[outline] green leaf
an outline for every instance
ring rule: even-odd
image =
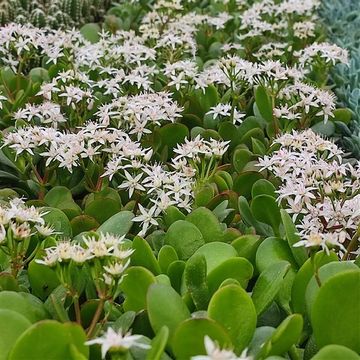
[[[276,200],[272,196],[264,194],[265,195],[259,195],[252,199],[251,206],[250,206],[253,216],[254,214],[255,219],[259,221],[267,224],[271,226],[273,230],[275,235],[279,235],[279,226],[281,222],[281,218],[279,206],[277,205]]]
[[[334,117],[334,121],[339,121],[346,124],[349,124],[352,118],[352,112],[350,109],[346,108],[338,108],[333,111]]]
[[[239,148],[234,151],[232,159],[232,163],[236,171],[240,173],[248,162],[252,160],[253,154],[247,149],[246,149]]]
[[[49,82],[50,80],[48,72],[46,69],[39,67],[34,67],[36,68],[32,68],[29,73],[29,77],[33,83],[38,82],[45,82],[43,81]]]
[[[132,219],[134,216],[132,212],[125,210],[126,211],[121,211],[118,213],[114,215],[103,223],[97,230],[98,233],[109,233],[120,236],[126,235],[130,230],[133,224]]]
[[[223,281],[230,278],[236,280],[245,290],[253,274],[253,267],[249,261],[244,258],[236,257],[235,258],[231,258],[223,262],[209,273],[207,280],[209,287],[210,293],[213,294],[219,287]]]
[[[173,247],[169,245],[164,245],[160,250],[158,254],[158,261],[161,271],[166,274],[168,269],[169,265],[178,259],[177,253]]]
[[[273,121],[273,110],[271,100],[265,87],[261,85],[256,88],[255,93],[255,101],[259,111],[261,115],[266,121],[271,122]]]
[[[357,266],[351,262],[344,261],[342,262],[331,262],[320,267],[318,271],[318,276],[321,282],[321,287],[330,279],[336,274],[345,272],[350,271],[359,270]],[[307,311],[311,317],[311,310],[315,300],[318,294],[320,289],[318,283],[313,275],[307,286],[305,295],[305,299]]]
[[[161,284],[152,284],[149,288],[147,295],[147,307],[150,323],[155,333],[159,332],[163,326],[167,326],[169,330],[169,341],[171,342],[175,330],[180,323],[190,317],[190,313],[188,309],[180,296],[172,287]]]
[[[61,232],[62,236],[71,238],[72,236],[72,230],[71,225],[68,218],[63,211],[60,210],[60,209],[48,207],[45,207],[41,209],[46,213],[43,217],[44,220],[46,224],[51,225],[54,229],[55,231],[60,232]]]
[[[184,274],[185,278],[185,283],[195,305],[198,310],[206,310],[209,300],[209,290],[206,281],[207,270],[206,265],[206,261],[204,255],[198,255],[193,256],[187,261]]]
[[[205,355],[206,351],[204,341],[205,336],[209,336],[214,341],[216,341],[221,348],[229,348],[231,345],[231,341],[228,334],[226,332],[223,327],[213,320],[205,318],[193,318],[184,321],[176,329],[172,345],[173,351],[177,359],[182,360],[189,360],[193,356],[202,354]]]
[[[234,240],[231,244],[236,250],[238,254],[238,256],[246,258],[254,264],[255,262],[255,258],[256,252],[261,242],[260,235],[255,235],[247,234],[239,237]]]
[[[124,313],[119,317],[117,318],[113,325],[114,329],[118,330],[122,329],[123,332],[125,332],[129,331],[136,317],[136,313],[133,311],[128,311]]]
[[[147,360],[161,360],[161,358],[164,352],[168,339],[169,335],[169,331],[167,327],[163,326],[157,334],[152,340],[151,345],[151,347],[147,354],[146,359]]]
[[[16,341],[19,337],[27,328],[31,326],[31,322],[27,318],[15,311],[4,309],[0,309],[0,360],[7,360],[7,356]]]
[[[185,216],[177,207],[173,206],[170,206],[165,210],[163,218],[165,224],[167,228],[171,226],[170,225],[178,220],[185,220]]]
[[[171,283],[172,287],[177,291],[180,292],[182,283],[183,275],[185,268],[185,262],[180,260],[176,260],[178,261],[175,261],[168,267],[167,274],[169,276]]]
[[[61,285],[60,285],[55,289],[54,289],[47,299],[44,304],[47,311],[51,314],[52,318],[53,318],[62,322],[66,322],[69,321],[69,317],[67,311],[66,311],[64,306],[67,294],[67,290]]]
[[[3,272],[1,273],[0,274],[0,291],[6,290],[13,291],[18,291],[20,290],[17,279],[9,273]]]
[[[263,195],[268,195],[274,198],[276,198],[276,190],[274,185],[269,181],[265,179],[260,179],[256,181],[252,187],[252,198],[255,198],[256,196]]]
[[[142,266],[150,270],[153,274],[157,275],[161,273],[160,267],[150,246],[144,239],[137,235],[133,240],[132,247],[135,251],[131,256],[131,265],[136,266]]]
[[[209,242],[220,241],[222,238],[223,231],[217,218],[212,211],[204,207],[199,207],[191,212],[186,218],[186,222],[187,221],[195,225],[200,231],[202,235],[205,242],[207,243]]]
[[[63,186],[55,186],[45,195],[44,200],[49,206],[62,210],[68,217],[70,219],[76,216],[81,214],[81,208],[77,205],[73,199],[71,192],[69,189]]]
[[[303,320],[301,315],[297,314],[294,314],[287,317],[277,328],[272,334],[270,338],[266,342],[264,345],[264,349],[269,349],[265,356],[279,355],[283,355],[289,350],[292,345],[297,344],[300,338],[302,332],[303,326]]]
[[[254,333],[256,326],[256,311],[253,303],[250,297],[244,289],[236,285],[227,285],[227,286],[220,288],[213,296],[210,301],[208,309],[208,316],[222,325],[226,329],[230,336],[236,352],[241,352],[249,343]]]
[[[101,29],[99,25],[95,23],[89,23],[84,25],[80,28],[80,32],[81,34],[84,38],[92,43],[95,43],[99,41],[100,40],[100,36],[99,34],[101,31]]]
[[[180,260],[186,260],[192,256],[198,248],[199,248],[204,244],[204,240],[202,235],[200,231],[196,226],[191,223],[187,221],[182,220],[178,220],[170,226],[166,234],[164,239],[165,243],[171,245],[176,251],[178,255]]]
[[[40,298],[40,299],[45,300],[54,289],[60,284],[57,276],[54,270],[46,266],[38,264],[34,260],[30,262],[28,268],[28,276],[30,284],[33,294]]]
[[[120,285],[125,295],[125,300],[123,304],[124,310],[127,311],[131,310],[137,312],[146,308],[146,296],[148,289],[150,285],[156,282],[155,276],[148,270],[142,267],[138,266],[133,266],[126,270],[125,275]]]
[[[295,269],[297,266],[297,264],[286,241],[278,238],[273,237],[269,237],[262,242],[258,248],[256,255],[256,265],[260,273],[268,267],[280,261],[285,260],[291,264]]]
[[[211,107],[216,106],[219,102],[219,97],[218,92],[216,87],[212,85],[210,85],[205,89],[205,93],[204,93],[200,90],[198,94],[198,98],[202,111],[205,113],[209,111]]]
[[[324,347],[316,354],[315,355],[311,360],[346,360],[359,360],[360,356],[355,352],[348,348],[344,346],[332,344]]]
[[[219,242],[211,242],[213,243],[208,243],[204,245],[195,252],[194,256],[200,255],[204,255],[206,261],[207,271],[208,274],[214,269],[222,263],[227,260],[238,255],[236,251],[231,245],[225,243]]]
[[[299,270],[296,275],[293,283],[292,290],[292,297],[291,295],[292,302],[292,306],[294,311],[300,313],[305,314],[306,309],[305,302],[305,294],[307,286],[312,277],[314,273],[313,266],[310,259],[308,259]],[[328,255],[323,252],[318,252],[315,256],[315,262],[320,267],[330,262],[339,261],[337,256],[333,251]]]
[[[96,220],[100,224],[104,223],[107,220],[116,214],[120,212],[121,208],[120,202],[114,200],[110,198],[103,198],[101,199],[97,199],[92,201],[85,207],[84,212],[85,214],[90,216]]]
[[[99,223],[92,217],[87,215],[79,215],[71,219],[71,223],[70,221],[72,229],[73,235],[74,236],[75,236],[84,232],[97,230],[96,229],[99,227]]]
[[[322,121],[320,121],[311,127],[311,128],[315,133],[328,137],[332,136],[335,132],[335,125],[332,121],[328,121],[325,123]]]
[[[234,180],[233,189],[235,191],[240,195],[244,196],[247,200],[251,198],[251,192],[253,184],[260,179],[264,178],[263,177],[259,172],[251,171],[246,171],[237,176]]]
[[[354,270],[336,274],[324,283],[321,287],[315,300],[311,310],[311,322],[317,344],[320,348],[332,344],[336,344],[345,346],[360,354],[360,344],[359,340],[360,326],[359,315],[360,293],[358,290],[360,281],[360,269]]]
[[[87,358],[89,354],[88,346],[85,346],[86,336],[82,328],[78,325],[72,323],[62,324],[52,320],[47,320],[34,324],[26,330],[22,334],[18,339],[9,354],[8,360],[36,360],[43,359],[45,354],[51,355],[51,360],[57,360],[72,359],[71,349],[71,345],[75,345],[78,351]]]
[[[286,261],[281,261],[271,265],[261,272],[260,276],[257,280],[252,293],[252,298],[258,315],[264,312],[271,304],[280,290],[283,282],[283,280],[291,265]]]
[[[161,146],[159,150],[160,152],[166,146],[168,150],[168,158],[172,157],[174,153],[173,148],[177,146],[177,144],[183,143],[185,138],[189,136],[189,131],[187,127],[183,124],[179,123],[171,123],[163,126],[158,130],[161,138]]]
[[[305,247],[294,247],[294,244],[300,241],[300,236],[297,234],[298,232],[290,216],[286,211],[282,209],[281,212],[281,216],[282,222],[284,226],[285,231],[287,240],[291,251],[298,265],[301,266],[307,261],[308,257]]]
[[[26,318],[33,323],[45,319],[45,309],[39,311],[38,307],[44,307],[40,300],[37,299],[32,295],[19,292],[7,291],[0,291],[0,309],[5,309],[14,311],[22,315]],[[37,300],[35,302],[27,296],[29,295]],[[40,305],[37,303],[40,302]]]
[[[268,236],[273,233],[273,231],[271,227],[256,220],[252,214],[247,200],[244,196],[240,196],[238,200],[238,205],[241,218],[247,226],[253,226],[257,233],[261,235]]]

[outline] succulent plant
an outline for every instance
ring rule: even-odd
[[[90,22],[97,22],[101,20],[110,6],[111,2],[110,0],[38,0],[31,1],[27,0],[9,0],[0,2],[0,24],[3,25],[10,22],[14,22],[23,24],[29,22],[35,26],[39,27],[64,28],[79,27],[84,24]]]
[[[351,59],[349,65],[337,65],[332,72],[332,81],[334,84],[334,90],[337,96],[341,106],[349,108],[352,112],[352,120],[349,125],[339,124],[338,129],[338,136],[340,144],[355,157],[360,159],[360,75],[359,71],[360,65],[360,2],[349,0],[331,0],[323,3],[320,13],[328,30],[328,35],[332,41],[343,47],[347,48],[350,52]]]

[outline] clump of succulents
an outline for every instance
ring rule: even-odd
[[[43,1],[19,0],[10,0],[0,2],[0,24],[4,25],[11,22],[15,22],[21,24],[25,24],[30,23],[37,27],[66,28],[79,27],[87,23],[100,21],[105,14],[111,3],[109,0],[47,0]]]

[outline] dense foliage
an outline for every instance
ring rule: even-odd
[[[359,359],[360,277],[360,163],[357,159],[356,138],[349,129],[356,128],[357,107],[348,99],[355,90],[356,54],[350,60],[346,43],[336,38],[337,31],[326,29],[318,14],[327,16],[342,5],[326,6],[317,0],[125,1],[110,6],[109,2],[70,0],[33,2],[18,0],[4,4],[0,42],[0,360],[103,360],[238,360],[304,360]]]

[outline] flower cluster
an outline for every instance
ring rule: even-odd
[[[29,262],[35,255],[40,245],[40,240],[58,233],[52,227],[46,224],[43,217],[47,213],[33,206],[27,206],[23,200],[19,198],[15,198],[6,203],[0,205],[0,249],[11,258],[11,270],[14,277],[21,271],[25,264]],[[31,239],[36,239],[36,245],[31,254],[27,254]]]
[[[45,256],[41,259],[34,260],[39,264],[42,264],[50,267],[54,267],[59,279],[65,287],[70,291],[76,291],[76,283],[71,275],[71,269],[73,264],[79,268],[79,272],[87,270],[95,286],[98,294],[102,299],[113,298],[119,290],[118,285],[122,282],[123,274],[130,262],[129,258],[134,251],[125,243],[125,236],[119,236],[107,233],[105,234],[101,233],[90,236],[83,236],[81,243],[72,242],[68,240],[59,241],[55,246],[45,248]]]
[[[283,181],[278,193],[278,200],[289,213],[293,216],[302,239],[296,246],[321,247],[325,249],[336,247],[345,252],[345,247],[355,234],[360,223],[360,214],[359,210],[360,200],[360,162],[353,166],[349,163],[343,163],[342,158],[343,152],[332,142],[324,139],[310,130],[285,134],[274,141],[280,148],[271,155],[258,160],[262,170],[267,169]]]

